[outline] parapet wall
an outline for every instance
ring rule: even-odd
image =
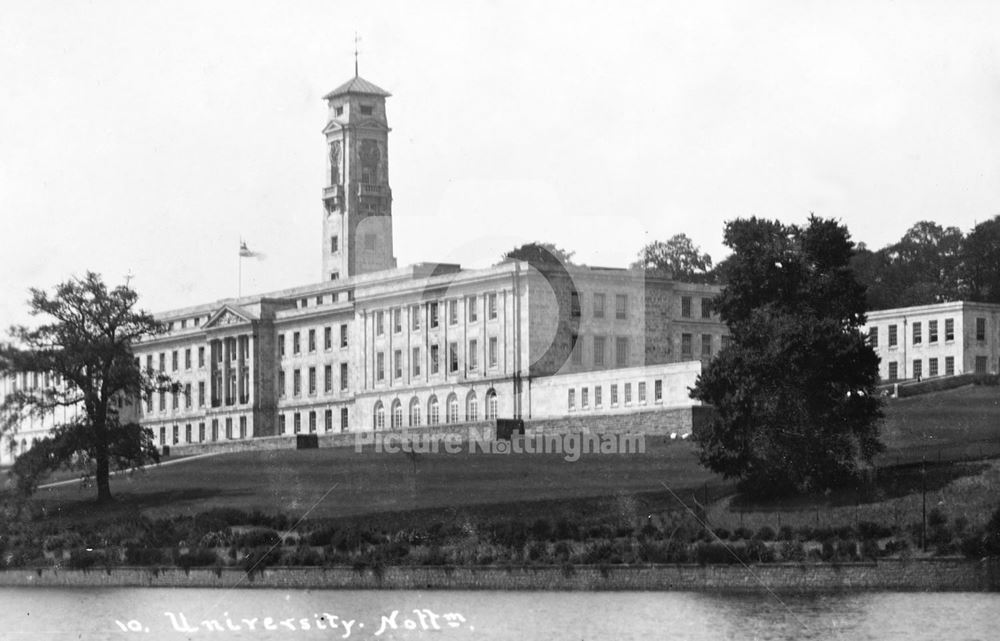
[[[702,565],[612,566],[443,567],[409,566],[357,570],[345,567],[319,568],[273,568],[249,575],[238,569],[191,569],[114,568],[84,571],[47,568],[0,571],[0,586],[93,587],[243,587],[319,589],[572,590],[615,591],[621,590],[654,591],[693,590],[752,592],[766,591],[825,592],[841,590],[951,591],[995,591],[1000,589],[1000,559],[973,560],[959,559],[932,559],[924,560],[885,560],[869,563],[821,564]]]

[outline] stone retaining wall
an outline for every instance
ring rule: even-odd
[[[670,565],[619,567],[571,566],[495,567],[388,567],[377,571],[346,568],[275,568],[249,575],[239,569],[167,569],[129,568],[95,569],[84,571],[47,568],[0,571],[0,586],[94,587],[250,587],[314,589],[593,590],[697,590],[753,592],[765,590],[804,592],[821,592],[843,590],[934,591],[1000,591],[1000,560],[931,559],[927,560],[884,560],[877,563],[815,564],[764,564],[747,567],[736,565]]]

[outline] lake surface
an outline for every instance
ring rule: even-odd
[[[0,639],[15,641],[61,639],[158,640],[211,639],[238,640],[387,639],[432,641],[545,639],[555,641],[654,639],[702,640],[917,640],[950,641],[1000,638],[1000,594],[970,593],[868,593],[801,596],[779,595],[719,595],[683,592],[619,592],[587,593],[458,591],[292,591],[269,589],[102,588],[98,589],[0,588]]]

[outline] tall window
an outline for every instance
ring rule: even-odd
[[[374,430],[384,430],[385,426],[385,408],[381,401],[378,401],[375,406],[374,413]]]
[[[986,318],[976,318],[976,341],[986,341]]]
[[[300,332],[297,331],[293,333],[293,354],[300,354]]]
[[[912,340],[913,344],[918,344],[922,343],[922,322],[914,322],[912,326]]]
[[[599,409],[602,405],[602,386],[599,385],[594,387],[594,407]]]
[[[333,414],[332,409],[326,409],[324,413],[324,432],[331,432],[333,428]]]
[[[308,373],[309,395],[315,395],[317,390],[317,382],[316,378],[317,374],[315,366],[308,369]]]
[[[606,344],[606,340],[604,336],[593,336],[593,365],[596,367],[603,367],[605,362]]]
[[[644,381],[637,384],[637,389],[638,401],[641,405],[646,403],[646,384]]]
[[[496,392],[492,389],[487,392],[486,401],[486,420],[496,420],[498,415],[498,400]]]
[[[629,341],[627,337],[616,337],[616,366],[623,367],[628,364],[629,348]]]
[[[632,401],[632,388],[631,383],[624,383],[624,402],[626,406],[631,405]]]
[[[384,352],[378,352],[376,355],[376,376],[378,381],[383,381],[385,377],[385,356]]]
[[[437,425],[439,422],[439,404],[436,396],[432,395],[428,402],[428,425]]]
[[[185,370],[192,370],[192,352],[190,348],[186,348],[185,351]]]
[[[921,359],[913,359],[913,371],[912,373],[914,378],[922,378],[923,374],[923,370],[922,366],[923,364]]]
[[[200,381],[198,384],[198,407],[204,407],[205,403],[205,395],[206,385],[204,381]]]
[[[376,335],[381,336],[384,334],[384,312],[379,310],[376,314]]]
[[[604,293],[595,293],[593,296],[593,318],[605,318],[605,305],[606,297]]]
[[[415,305],[410,308],[411,316],[411,329],[414,331],[419,331],[421,327],[421,316],[420,307]]]
[[[285,338],[284,334],[278,334],[277,338],[278,348],[278,353],[279,357],[285,357]]]
[[[571,303],[570,307],[571,311],[571,316],[574,318],[579,318],[581,315],[581,309],[580,296],[577,291],[571,291]]]
[[[413,377],[419,377],[421,373],[420,347],[413,347],[411,357],[411,369]]]
[[[394,333],[402,333],[402,316],[400,308],[395,308],[392,310],[393,322],[393,329]]]
[[[348,365],[346,362],[340,364],[340,387],[341,391],[347,390],[348,386]]]
[[[878,326],[871,326],[868,331],[868,343],[873,349],[878,347]]]
[[[454,325],[458,323],[458,301],[453,299],[448,301],[448,310],[449,324]]]
[[[975,356],[975,374],[987,374],[988,360],[986,356]]]
[[[663,390],[662,383],[662,379],[656,379],[654,382],[654,402],[658,403],[662,401],[662,394]]]
[[[568,410],[571,411],[575,410],[575,405],[576,391],[573,387],[568,390],[567,404]]]
[[[894,381],[898,379],[898,364],[895,362],[890,362],[888,365],[888,373],[890,381]]]
[[[954,319],[950,318],[945,320],[945,341],[954,341]]]
[[[487,296],[488,320],[493,320],[497,319],[498,314],[497,307],[497,293],[489,293]]]
[[[324,328],[324,350],[331,350],[333,342],[332,337],[332,327],[328,326]]]
[[[310,353],[316,351],[316,333],[315,329],[308,329],[308,348]]]
[[[478,400],[474,391],[470,391],[466,400],[466,420],[470,422],[478,421]]]
[[[341,414],[341,430],[342,432],[347,430],[349,426],[348,416],[349,416],[347,407],[342,407],[340,412]]]
[[[616,319],[622,320],[627,318],[628,300],[627,295],[619,294],[616,297]]]
[[[494,368],[498,366],[498,338],[494,336],[489,338],[489,359],[488,363],[490,368]]]
[[[447,409],[446,422],[450,424],[457,423],[459,414],[459,406],[457,396],[453,393],[449,395],[447,402]]]
[[[949,356],[945,358],[945,375],[949,376],[954,375],[955,371],[954,362],[954,356]]]
[[[284,397],[286,393],[285,374],[285,370],[279,370],[278,375],[278,391],[279,397]]]
[[[176,372],[179,368],[178,357],[178,351],[174,350],[172,353],[172,357],[171,361],[172,365],[172,370]]]
[[[685,318],[690,318],[692,315],[692,309],[691,300],[692,300],[690,296],[681,296],[681,316]]]
[[[393,365],[394,371],[394,379],[401,379],[403,373],[402,354],[402,350],[395,350],[393,355],[394,361]]]
[[[891,347],[896,346],[898,342],[897,337],[897,325],[892,324],[888,326],[888,345]]]
[[[293,392],[294,396],[299,396],[301,393],[301,372],[298,368],[293,371]]]
[[[581,390],[581,409],[585,409],[589,408],[589,388],[584,386]]]
[[[582,342],[581,338],[578,334],[574,333],[571,336],[571,362],[575,365],[579,365],[583,363]]]
[[[468,346],[467,363],[467,369],[470,371],[475,371],[478,367],[478,341],[475,339],[471,339]]]
[[[938,342],[938,320],[932,320],[928,322],[928,343],[934,343]]]
[[[618,404],[618,384],[610,384],[610,403],[612,407],[616,407]]]
[[[681,334],[681,354],[683,358],[691,358],[693,354],[692,349],[692,334],[686,333]]]
[[[332,371],[332,365],[328,364],[324,366],[324,392],[328,394],[332,392],[333,388]]]
[[[475,296],[467,297],[467,317],[469,323],[474,323],[478,321],[477,299]]]
[[[703,334],[701,338],[701,353],[702,357],[710,357],[712,354],[712,336],[709,334]]]
[[[449,345],[449,371],[453,373],[459,371],[459,365],[458,346],[457,342],[451,342]]]
[[[938,374],[938,358],[929,358],[929,369],[928,373],[929,377],[936,377]]]
[[[401,402],[397,399],[395,399],[392,404],[391,423],[392,429],[397,430],[402,428],[403,424],[403,412]]]
[[[436,302],[430,302],[429,305],[429,324],[430,328],[437,328],[439,325],[439,304]]]
[[[340,324],[340,347],[345,349],[348,345],[348,328],[346,324]]]
[[[409,425],[412,427],[419,427],[421,424],[421,408],[419,400],[415,397],[411,399],[409,409],[410,417],[410,421]]]
[[[710,319],[712,310],[712,298],[701,298],[701,315],[702,319]]]
[[[205,349],[202,345],[198,349],[198,368],[205,368]]]
[[[439,370],[439,345],[430,345],[430,374],[437,374]]]

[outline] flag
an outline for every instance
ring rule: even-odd
[[[242,258],[256,258],[260,259],[264,258],[264,254],[260,252],[256,252],[249,249],[245,241],[241,241],[239,252],[239,256]]]

